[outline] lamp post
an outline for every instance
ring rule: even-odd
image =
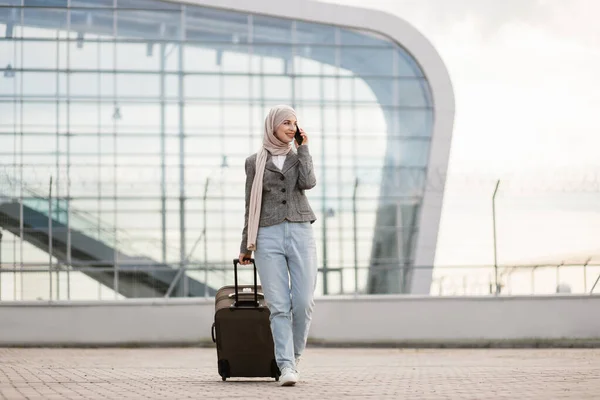
[[[0,231],[0,302],[2,299],[2,270],[1,272],[2,266],[2,240],[3,234],[1,230]]]
[[[359,180],[357,177],[355,180],[353,195],[353,225],[354,257],[354,268],[355,290],[354,289],[355,295],[358,295],[358,253],[357,246],[358,248],[357,237],[357,191],[359,184]]]
[[[221,165],[210,171],[205,181],[203,197],[203,227],[202,231],[204,255],[203,254],[204,260],[204,297],[207,298],[209,293],[208,291],[209,287],[208,286],[209,276],[208,272],[209,268],[208,261],[207,220],[208,201],[208,190],[211,182],[211,178],[218,172],[217,182],[219,182],[222,188],[225,173],[225,169],[229,167],[228,160],[226,155],[222,155]],[[224,227],[224,221],[222,221],[221,226]]]
[[[496,238],[497,240],[496,223],[495,200],[498,189],[501,180],[497,180],[494,192],[492,198],[492,207],[493,229],[493,237],[494,259],[494,276],[495,274],[494,283],[495,286],[494,291],[495,295],[499,295],[498,276],[497,251],[497,247]]]
[[[207,298],[208,296],[208,259],[207,254],[208,250],[207,235],[206,236],[207,228],[207,197],[208,189],[210,181],[210,175],[206,179],[205,183],[203,199],[203,227],[202,234],[203,238],[204,258],[204,297]]]

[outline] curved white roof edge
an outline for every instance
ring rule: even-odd
[[[415,252],[414,265],[417,266],[412,275],[411,293],[429,295],[440,221],[454,119],[455,105],[452,84],[447,70],[441,58],[431,43],[415,28],[407,22],[398,17],[381,11],[306,0],[182,0],[167,0],[173,2],[258,14],[370,31],[385,35],[407,50],[414,58],[422,70],[431,88],[434,107],[434,125],[427,176],[427,182],[421,212],[419,229]]]

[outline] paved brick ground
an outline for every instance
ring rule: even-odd
[[[0,399],[266,399],[308,398],[313,400],[342,398],[447,399],[578,399],[600,399],[600,349],[434,350],[332,349],[309,348],[301,364],[302,382],[295,387],[281,388],[272,380],[246,380],[234,379],[222,382],[216,371],[216,353],[214,349],[169,349],[0,349]]]

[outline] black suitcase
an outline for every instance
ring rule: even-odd
[[[261,286],[257,284],[257,272],[255,262],[251,259],[254,271],[254,285],[238,285],[238,259],[234,259],[234,285],[225,286],[219,289],[215,297],[215,315],[212,327],[212,339],[216,344],[218,363],[218,371],[223,381],[231,377],[270,377],[279,380],[280,372],[275,361],[273,340],[269,320],[270,313],[264,298]]]

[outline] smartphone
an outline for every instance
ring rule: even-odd
[[[296,126],[295,140],[297,141],[298,145],[301,145],[303,141],[303,136],[302,138],[300,130],[298,126]]]

